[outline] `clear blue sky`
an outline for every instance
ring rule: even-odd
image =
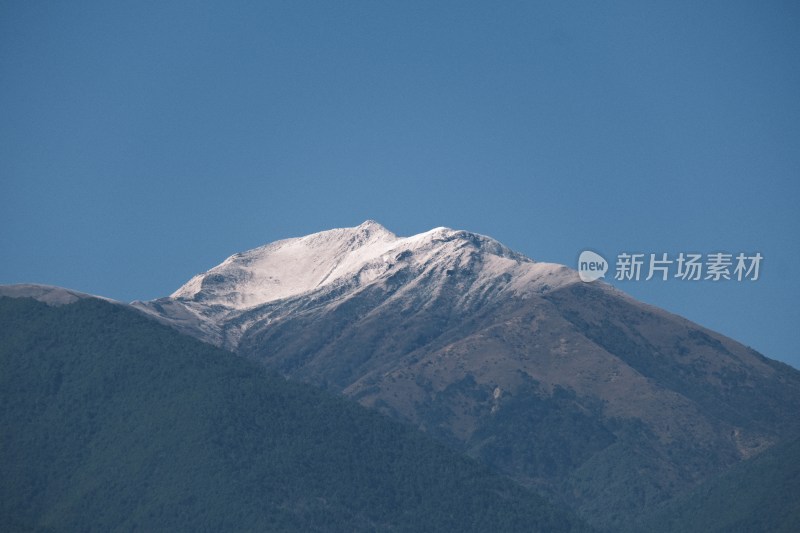
[[[738,339],[767,355],[800,367],[800,242],[800,9],[796,2],[594,2],[239,2],[235,1],[49,2],[4,0],[0,10],[0,283],[37,282],[64,286],[125,301],[161,297],[229,255],[277,239],[375,219],[403,236],[443,225],[487,234],[536,259],[575,265],[579,252],[588,247],[611,257],[620,252],[761,252],[765,259],[758,282],[632,282],[616,284],[633,295]]]

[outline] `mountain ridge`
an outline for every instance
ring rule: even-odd
[[[264,304],[314,291],[347,276],[364,275],[366,270],[377,270],[372,275],[379,275],[384,271],[381,267],[419,253],[429,252],[438,243],[457,241],[461,245],[472,245],[478,248],[486,248],[492,255],[522,263],[536,263],[532,260],[511,250],[490,237],[466,231],[440,227],[409,237],[400,238],[373,220],[369,220],[356,227],[328,230],[301,237],[279,240],[229,257],[219,265],[194,277],[170,296],[174,299],[193,300],[204,290],[213,294],[215,288],[213,276],[229,274],[235,279],[237,289],[242,290],[242,285],[252,293],[237,301],[234,295],[224,294],[217,299],[202,293],[201,298],[210,303],[241,309]],[[237,279],[236,272],[242,272],[243,276]]]
[[[577,277],[567,267],[549,263],[538,263],[484,235],[441,227],[409,237],[400,238],[376,222],[369,220],[356,227],[328,230],[301,237],[280,240],[231,256],[215,267],[193,277],[169,297],[146,302],[132,302],[136,307],[210,342],[234,350],[241,336],[241,327],[222,330],[218,324],[225,322],[241,324],[245,315],[260,307],[294,309],[296,300],[328,302],[377,284],[390,284],[409,273],[416,277],[435,274],[453,275],[459,270],[475,267],[475,257],[485,259],[479,264],[483,277],[482,282],[497,285],[495,280],[504,279],[502,290],[510,291],[534,291],[577,281]]]
[[[85,293],[71,289],[50,285],[30,283],[20,283],[22,284],[0,285],[0,296],[4,296],[12,298],[32,298],[36,300],[52,306],[68,305],[82,299],[86,299],[91,298],[104,300],[111,303],[123,305],[122,303],[106,297]]]

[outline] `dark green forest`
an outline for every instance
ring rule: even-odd
[[[484,531],[587,531],[580,521],[474,461],[453,452],[413,430],[352,403],[306,385],[290,382],[244,359],[182,335],[120,305],[89,299],[54,308],[32,300],[0,298],[0,530],[5,531]]]
[[[688,533],[750,533],[754,532],[795,533],[800,530],[800,438],[790,442],[779,445],[754,458],[737,465],[720,476],[709,481],[689,493],[678,498],[648,520],[636,527],[634,531],[649,531],[655,533],[683,532]]]

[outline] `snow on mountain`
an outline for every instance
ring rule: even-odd
[[[377,223],[369,221],[355,228],[330,230],[303,237],[282,240],[242,253],[231,256],[221,264],[205,273],[196,276],[170,296],[174,298],[201,300],[208,304],[218,304],[237,309],[243,309],[304,293],[328,284],[343,276],[354,274],[367,265],[378,266],[373,264],[398,241],[397,237]]]
[[[356,227],[328,230],[302,237],[277,241],[230,257],[205,273],[196,275],[169,297],[147,302],[133,302],[134,306],[172,325],[219,345],[235,348],[241,335],[253,324],[274,321],[301,308],[336,305],[372,286],[387,292],[387,303],[412,295],[433,300],[445,285],[444,280],[460,279],[461,305],[510,294],[523,297],[579,282],[576,272],[562,265],[536,262],[483,235],[442,227],[409,237],[398,237],[375,221],[369,220]]]
[[[514,290],[561,284],[575,280],[574,272],[558,265],[538,263],[509,249],[493,239],[472,233],[441,227],[410,237],[398,237],[375,221],[369,220],[354,228],[334,229],[302,237],[282,240],[243,253],[235,254],[205,273],[197,275],[170,296],[174,299],[201,302],[206,306],[219,305],[231,309],[242,310],[307,293],[351,279],[359,286],[373,282],[390,273],[403,263],[425,270],[446,266],[454,267],[463,266],[476,254],[482,255],[483,263],[479,277],[487,279],[512,273]]]

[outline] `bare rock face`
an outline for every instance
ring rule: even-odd
[[[168,298],[133,305],[190,334],[258,360],[288,376],[343,393],[365,405],[415,425],[459,449],[577,509],[601,527],[617,528],[713,475],[800,432],[800,372],[689,321],[637,301],[603,282],[585,284],[567,267],[533,261],[484,236],[442,228],[402,239],[370,220],[360,226],[281,241],[234,256],[194,278]]]

